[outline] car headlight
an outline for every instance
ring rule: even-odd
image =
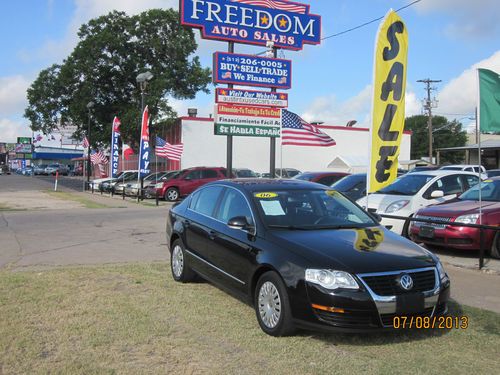
[[[353,276],[346,272],[342,271],[331,270],[317,269],[307,269],[305,273],[305,280],[317,284],[327,289],[333,290],[338,288],[355,289],[359,289],[359,286]]]
[[[439,259],[436,259],[436,266],[439,276],[440,280],[442,280],[447,277],[447,275],[442,264]]]
[[[479,214],[467,214],[469,215],[464,215],[460,216],[455,219],[455,222],[459,223],[470,224],[476,224],[479,218]]]
[[[163,187],[163,183],[157,183],[156,185],[155,183],[155,188],[162,188]]]
[[[407,206],[410,201],[408,200],[401,200],[393,203],[388,206],[385,211],[387,213],[391,213],[399,210],[406,206]]]

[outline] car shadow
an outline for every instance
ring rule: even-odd
[[[404,343],[438,337],[448,334],[453,328],[449,329],[445,328],[430,328],[426,329],[410,328],[404,329],[389,329],[383,332],[343,333],[322,333],[307,331],[298,331],[297,336],[308,337],[335,345],[339,344],[348,345],[356,345],[369,346],[396,343]],[[463,315],[463,311],[461,305],[451,299],[448,304],[449,310],[446,316],[453,317],[458,317]]]

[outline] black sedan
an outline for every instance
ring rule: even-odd
[[[291,334],[296,327],[326,330],[331,329],[343,331],[373,331],[392,328],[395,316],[434,316],[446,313],[450,281],[437,257],[428,251],[380,226],[376,217],[367,213],[340,193],[322,185],[297,180],[239,179],[213,182],[200,188],[170,210],[166,230],[171,253],[171,269],[174,280],[181,282],[191,281],[198,275],[229,291],[239,295],[253,304],[260,327],[268,334],[278,336]]]

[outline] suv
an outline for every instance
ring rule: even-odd
[[[468,165],[464,164],[462,165],[448,165],[440,167],[439,170],[458,171],[463,171],[479,173],[480,170],[481,172],[481,178],[484,179],[488,177],[486,170],[481,164],[480,168],[478,165]]]
[[[151,185],[147,190],[146,195],[153,196],[157,194],[166,200],[172,202],[178,200],[180,197],[188,195],[199,187],[209,182],[224,179],[226,178],[226,169],[221,167],[195,167],[180,171],[179,174],[175,175],[171,178],[165,181],[160,182],[155,185]]]
[[[55,163],[56,164],[51,164],[46,167],[45,170],[45,174],[48,175],[55,175],[57,171],[60,175],[68,175],[68,170],[67,166],[61,164]]]

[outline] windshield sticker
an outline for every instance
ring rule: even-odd
[[[266,200],[261,200],[260,203],[265,215],[268,216],[281,216],[285,215],[285,213],[281,205],[280,201],[276,200],[264,201]]]
[[[494,181],[492,180],[485,180],[482,182],[486,183],[490,183]]]
[[[364,228],[360,229],[356,229],[356,240],[354,244],[354,248],[359,251],[363,251],[370,252],[376,250],[379,245],[384,241],[384,234],[382,230],[378,228]]]
[[[278,194],[273,192],[262,192],[260,193],[256,193],[253,195],[257,198],[264,199],[266,199],[278,197]]]
[[[334,190],[329,190],[325,191],[326,194],[332,197],[337,197],[341,194],[340,193]]]

